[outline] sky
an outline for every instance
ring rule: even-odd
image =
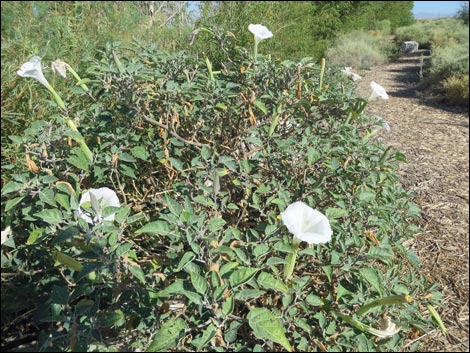
[[[414,1],[413,16],[418,19],[429,18],[449,17],[453,16],[462,8],[462,4],[466,2],[468,5],[468,1]]]

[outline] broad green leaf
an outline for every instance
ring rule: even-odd
[[[52,289],[51,298],[52,303],[63,305],[67,305],[69,297],[69,293],[67,288],[65,287],[54,285]]]
[[[210,341],[215,335],[216,334],[216,330],[213,324],[210,324],[204,331],[204,332],[202,336],[198,342],[196,351],[199,352],[203,351],[202,350]]]
[[[237,291],[235,294],[235,299],[242,301],[247,301],[245,300],[256,298],[261,296],[265,294],[267,292],[263,290],[251,289],[244,289],[240,291]]]
[[[82,170],[86,171],[84,172],[89,172],[89,161],[88,159],[82,151],[81,149],[75,148],[72,155],[67,159],[67,162]]]
[[[235,287],[247,282],[260,270],[256,268],[240,268],[232,273],[229,278],[230,286]]]
[[[76,260],[69,256],[61,252],[57,251],[53,254],[53,259],[58,262],[74,270],[79,272],[83,269],[83,265]]]
[[[285,335],[285,330],[279,318],[266,308],[254,308],[249,313],[247,317],[249,321],[249,325],[253,330],[255,336],[260,339],[267,339],[279,344],[283,346],[287,351],[291,352],[293,351],[292,347],[287,339]]]
[[[27,240],[26,244],[29,245],[34,244],[39,236],[44,232],[44,229],[40,228],[36,228],[38,229],[33,230],[30,234]]]
[[[185,322],[182,318],[175,318],[177,319],[172,319],[164,323],[160,329],[155,333],[153,340],[145,352],[161,352],[166,351],[171,348],[176,349],[178,345],[179,340],[183,337],[187,326]]]
[[[226,221],[221,218],[217,217],[214,217],[210,219],[209,224],[209,229],[211,232],[215,232],[223,227],[226,223]]]
[[[261,272],[257,278],[257,283],[261,286],[267,289],[270,289],[283,292],[286,293],[288,292],[288,287],[281,280],[277,279],[272,275],[268,273],[264,272]]]
[[[182,270],[186,264],[187,264],[193,260],[196,256],[194,253],[189,251],[190,252],[186,252],[181,259],[175,271],[176,272],[178,272]]]
[[[24,184],[15,182],[13,181],[11,181],[6,184],[6,185],[2,187],[1,194],[4,195],[8,194],[9,193],[18,191],[22,189]]]
[[[234,296],[232,295],[227,298],[222,307],[222,314],[226,316],[227,316],[232,313],[235,303]]]
[[[362,277],[377,290],[380,295],[381,297],[382,295],[382,281],[376,270],[372,268],[364,268],[359,271]]]
[[[101,313],[98,317],[98,324],[102,327],[110,327],[117,324],[117,325],[121,324],[124,320],[125,319],[124,314],[121,310],[118,309],[113,312],[109,312]]]
[[[47,209],[34,214],[34,216],[47,222],[50,224],[56,224],[60,223],[64,221],[62,212],[60,210],[54,209]]]
[[[118,159],[125,162],[136,162],[135,158],[131,155],[125,152],[120,152],[118,156]]]
[[[324,305],[324,301],[319,297],[315,295],[311,294],[309,294],[305,299],[307,303],[313,306],[322,306]]]
[[[5,208],[5,212],[9,211],[11,209],[19,203],[24,199],[24,196],[20,197],[19,197],[12,199],[8,200],[6,203]]]
[[[130,265],[128,266],[127,266],[131,273],[144,284],[145,284],[145,275],[143,271],[140,266],[134,265]]]
[[[333,219],[341,217],[348,215],[348,211],[344,209],[338,208],[327,208],[325,212],[326,217],[329,219]]]
[[[202,276],[194,272],[191,272],[190,277],[191,275],[191,282],[198,293],[205,295],[205,294],[209,288],[208,284],[205,278]]]
[[[168,223],[164,221],[155,221],[150,223],[149,223],[144,226],[136,231],[136,234],[140,234],[144,233],[155,234],[165,235],[169,234],[170,231]]]
[[[131,149],[131,154],[137,158],[138,158],[145,161],[147,160],[149,156],[147,152],[144,147],[140,146],[136,146]]]
[[[50,189],[43,189],[39,194],[39,198],[44,202],[49,205],[55,207],[57,206],[54,196],[54,192]]]
[[[265,114],[267,114],[267,109],[264,103],[256,99],[253,103],[253,104]]]

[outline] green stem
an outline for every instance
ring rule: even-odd
[[[68,70],[69,70],[79,83],[81,80],[81,79],[72,67],[69,66],[71,65],[67,65]],[[80,84],[80,87],[86,92],[90,91],[86,85],[87,84]]]
[[[292,248],[295,250],[293,252],[288,254],[285,261],[285,264],[283,272],[284,278],[286,281],[289,280],[293,273],[295,266],[298,250],[300,243],[295,243],[297,244],[292,244]]]
[[[393,295],[395,296],[391,296],[375,300],[363,306],[357,311],[357,315],[361,316],[373,308],[384,305],[388,305],[406,303],[410,303],[414,300],[411,296],[407,295]]]
[[[210,81],[214,81],[214,74],[212,70],[212,65],[208,58],[205,59],[209,74]]]
[[[51,93],[56,101],[56,102],[59,106],[61,108],[64,110],[65,110],[65,104],[61,98],[50,84],[49,83],[46,87]]]
[[[70,118],[67,122],[68,126],[72,129],[71,130],[79,134],[79,136],[75,137],[74,140],[79,143],[82,150],[85,155],[89,161],[93,161],[93,154],[87,145],[84,139],[79,132],[73,121]]]
[[[319,84],[319,89],[321,90],[322,88],[324,72],[325,72],[326,60],[325,58],[322,58],[321,63],[321,68]]]

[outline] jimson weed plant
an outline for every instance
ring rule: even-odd
[[[110,42],[83,73],[90,95],[80,92],[68,96],[66,116],[61,110],[32,122],[23,134],[9,137],[17,147],[18,163],[1,165],[11,176],[2,188],[2,274],[9,274],[2,288],[2,308],[10,333],[20,329],[19,323],[27,321],[36,350],[99,350],[284,351],[395,351],[403,348],[417,335],[436,325],[426,309],[439,305],[440,293],[421,276],[417,257],[404,242],[419,230],[411,223],[420,210],[398,183],[396,169],[405,156],[372,140],[367,125],[376,119],[359,112],[366,100],[353,95],[352,84],[339,68],[318,65],[310,57],[297,61],[274,61],[259,53],[255,59],[229,35],[221,45],[231,48],[231,66],[178,52],[171,54],[139,42],[127,46]],[[63,122],[79,116],[77,132]],[[89,159],[81,146],[88,145],[93,158]],[[416,350],[418,342],[407,347]]]

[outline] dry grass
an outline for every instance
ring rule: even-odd
[[[406,189],[416,196],[414,201],[423,209],[420,225],[424,232],[417,235],[412,246],[420,259],[424,273],[430,281],[439,283],[444,297],[443,307],[439,312],[448,330],[445,336],[438,330],[434,330],[420,337],[422,351],[468,351],[469,333],[469,154],[469,119],[468,110],[452,108],[437,104],[417,90],[421,52],[404,56],[396,63],[374,67],[371,71],[361,72],[364,78],[358,85],[358,94],[367,99],[370,93],[369,83],[373,80],[382,85],[389,92],[390,99],[371,102],[366,111],[368,114],[381,116],[391,127],[391,132],[379,137],[385,145],[391,145],[407,155],[408,163],[401,166],[400,174],[402,183]]]

